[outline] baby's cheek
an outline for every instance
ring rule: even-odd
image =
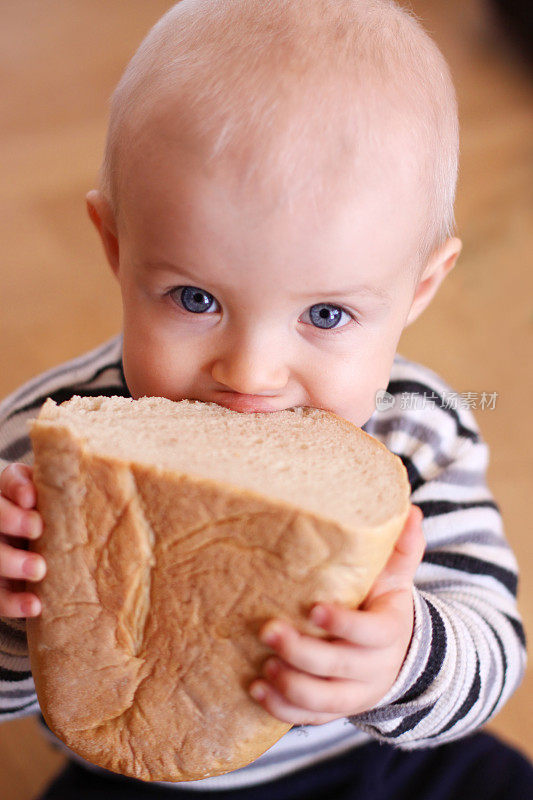
[[[329,370],[319,392],[318,390],[313,397],[319,399],[311,405],[327,409],[360,427],[368,420],[375,410],[375,394],[376,390],[374,384],[364,372],[364,366],[357,363],[350,362],[339,366],[335,371]]]

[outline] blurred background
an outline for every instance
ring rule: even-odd
[[[494,409],[472,408],[490,450],[489,485],[502,511],[506,532],[520,564],[519,603],[529,641],[533,639],[533,567],[531,563],[531,497],[533,485],[533,262],[533,92],[531,0],[413,0],[409,3],[449,60],[458,94],[462,132],[461,167],[456,210],[458,233],[465,246],[459,261],[425,314],[404,333],[398,351],[438,372],[457,392],[498,393]],[[172,3],[165,0],[0,0],[0,161],[2,180],[0,184],[0,399],[33,376],[104,342],[121,329],[120,295],[85,211],[85,192],[94,187],[105,136],[109,97],[124,67],[148,29]],[[33,716],[0,724],[0,797],[4,800],[32,800],[61,768],[65,758],[43,738]],[[532,667],[520,688],[488,728],[533,757],[531,726]]]

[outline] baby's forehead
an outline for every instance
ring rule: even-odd
[[[416,136],[409,121],[404,99],[396,98],[394,111],[385,103],[376,103],[376,87],[370,75],[367,83],[362,82],[350,104],[343,103],[342,98],[332,96],[338,87],[332,86],[327,98],[318,110],[313,94],[294,87],[292,96],[286,92],[268,109],[254,109],[254,83],[250,78],[248,101],[235,118],[228,117],[226,108],[216,101],[206,102],[201,109],[185,110],[182,86],[169,84],[153,87],[136,121],[130,115],[116,131],[124,172],[134,173],[152,158],[156,164],[176,164],[185,158],[196,159],[207,172],[213,170],[224,171],[228,180],[237,181],[242,191],[276,193],[277,202],[289,203],[303,193],[312,192],[318,197],[337,196],[352,191],[355,185],[370,180],[380,185],[383,191],[410,174],[414,180],[419,180],[427,154],[421,141],[413,152]]]
[[[289,195],[311,188],[320,194],[350,180],[358,180],[364,171],[391,172],[391,158],[398,169],[411,169],[433,180],[436,205],[450,205],[451,188],[456,172],[457,130],[455,96],[443,57],[415,19],[390,0],[337,0],[272,0],[267,4],[254,0],[211,0],[202,3],[182,2],[173,7],[149,33],[128,66],[113,96],[106,154],[102,172],[104,193],[117,195],[121,174],[143,157],[142,148],[154,150],[150,135],[183,144],[201,154],[207,166],[227,160],[240,168],[242,185],[274,181]],[[435,208],[434,217],[443,211]]]
[[[234,268],[241,257],[251,256],[253,264],[270,258],[272,264],[297,266],[299,278],[313,278],[316,286],[325,286],[317,277],[333,264],[346,262],[345,254],[354,244],[351,259],[359,265],[386,265],[411,263],[420,237],[423,197],[410,184],[401,186],[399,178],[375,169],[368,158],[356,186],[339,176],[325,181],[320,194],[315,178],[306,185],[303,179],[293,185],[282,181],[284,170],[271,171],[254,158],[255,174],[242,181],[243,170],[250,168],[248,160],[243,166],[240,152],[229,152],[208,167],[202,150],[187,149],[181,138],[181,129],[172,127],[173,115],[168,113],[157,129],[146,127],[144,142],[137,138],[137,158],[128,159],[121,200],[124,216],[123,230],[129,237],[129,251],[144,261],[184,261],[194,273],[198,264],[231,264]],[[270,276],[272,269],[263,265],[259,272]],[[394,236],[396,244],[394,252],[386,245]],[[392,165],[400,171],[404,162],[399,158]],[[175,253],[157,258],[152,253]]]

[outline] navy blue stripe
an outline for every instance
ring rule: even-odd
[[[458,412],[454,409],[442,404],[445,399],[435,389],[430,386],[419,381],[413,380],[402,379],[398,380],[390,380],[386,390],[395,396],[404,393],[418,394],[423,397],[425,392],[427,394],[434,393],[436,398],[434,401],[441,409],[445,413],[449,415],[455,422],[458,435],[462,437],[476,442],[480,441],[479,434],[466,426],[461,421]]]
[[[505,677],[507,673],[507,666],[508,664],[503,643],[498,633],[491,624],[487,622],[487,624],[496,638],[502,659],[503,678],[501,684],[500,690],[496,699],[488,713],[486,719],[490,718],[502,695],[505,683]]]
[[[413,730],[419,722],[430,714],[436,703],[429,705],[418,711],[406,716],[400,724],[396,728],[391,731],[387,731],[386,736],[387,738],[396,738],[409,731]]]
[[[431,648],[425,668],[412,687],[391,705],[397,705],[411,702],[419,698],[433,682],[440,671],[445,659],[447,647],[445,626],[441,616],[433,604],[421,595],[421,600],[426,603],[431,619]]]
[[[408,477],[411,487],[411,491],[412,493],[425,483],[425,479],[420,474],[420,473],[409,456],[400,454],[399,455],[407,471]]]
[[[23,436],[15,440],[2,449],[0,451],[0,459],[11,462],[18,461],[26,455],[30,451],[31,447],[29,436]]]
[[[31,677],[32,675],[31,671],[23,671],[23,672],[11,670],[7,668],[0,666],[0,680],[15,682],[16,681],[22,681],[27,679]]]
[[[473,556],[462,553],[439,551],[426,551],[423,558],[424,562],[435,564],[466,573],[476,575],[486,575],[492,577],[501,583],[516,597],[518,580],[516,574],[509,570],[498,565]]]
[[[465,501],[459,502],[444,500],[429,500],[417,502],[417,504],[424,513],[424,517],[431,517],[472,508],[492,508],[499,513],[500,509],[495,501],[491,500]]]
[[[27,639],[26,631],[24,631],[14,628],[7,624],[0,618],[0,633],[7,637],[26,645]]]
[[[507,614],[504,614],[514,629],[523,647],[526,648],[527,646],[526,634],[522,622],[519,620],[515,619]]]
[[[453,727],[458,722],[465,717],[479,698],[481,686],[480,669],[479,657],[476,652],[476,669],[473,681],[467,696],[457,711],[447,724],[436,733],[428,736],[427,738],[436,738]]]

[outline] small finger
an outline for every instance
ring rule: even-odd
[[[33,467],[19,463],[12,463],[0,475],[0,492],[5,497],[24,508],[31,508],[35,506],[37,498],[35,487],[33,483]]]
[[[389,646],[394,637],[397,624],[396,618],[382,609],[374,611],[368,610],[351,609],[333,604],[320,603],[311,610],[310,619],[313,623],[323,628],[331,635],[339,638],[353,645],[364,648],[380,648]]]
[[[37,539],[42,533],[42,519],[40,514],[36,511],[22,508],[18,505],[4,496],[0,496],[0,533],[14,536],[27,537],[31,539]]]
[[[18,593],[11,592],[4,587],[0,587],[0,616],[8,618],[15,618],[34,617],[40,615],[42,608],[39,598],[34,594],[28,592]]]
[[[42,556],[23,550],[13,547],[5,542],[0,541],[0,577],[36,581],[41,580],[46,573],[46,562]]]
[[[284,699],[294,707],[301,708],[313,713],[342,714],[349,707],[356,705],[361,695],[368,690],[364,683],[353,680],[341,680],[318,677],[293,669],[279,662],[275,673],[268,671],[269,684],[282,695]]]
[[[370,652],[368,648],[360,648],[347,641],[341,640],[329,641],[300,633],[287,624],[276,621],[267,623],[260,636],[263,643],[267,644],[289,665],[299,670],[316,676],[357,680],[368,680],[374,668],[370,663],[368,656]],[[274,634],[274,639],[270,634]]]
[[[273,716],[281,721],[295,725],[317,725],[326,723],[338,718],[339,714],[332,714],[310,711],[292,704],[275,688],[265,681],[257,680],[252,683],[249,689],[250,696],[255,700]]]

